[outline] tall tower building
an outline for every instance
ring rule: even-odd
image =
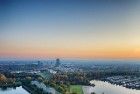
[[[56,60],[55,67],[59,67],[60,63],[60,59],[58,57]]]
[[[38,61],[38,67],[42,67],[43,65],[44,64],[40,61]]]

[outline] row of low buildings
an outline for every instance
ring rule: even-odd
[[[123,86],[129,88],[136,89],[140,89],[140,77],[135,77],[137,76],[133,77],[135,76],[113,76],[111,77],[107,77],[106,80],[107,81],[113,84],[115,84]]]

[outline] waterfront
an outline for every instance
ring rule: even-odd
[[[140,90],[130,89],[117,85],[111,84],[107,82],[100,81],[94,80],[90,81],[91,84],[95,84],[95,88],[94,86],[93,91],[97,94],[140,94]]]
[[[0,94],[31,94],[29,93],[24,89],[23,90],[22,86],[14,88],[1,89],[0,90]]]
[[[136,89],[140,90],[140,77],[136,76],[114,76],[110,77],[104,78],[106,79],[104,80],[113,84],[120,85],[124,87],[135,89]]]

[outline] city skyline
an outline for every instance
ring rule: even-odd
[[[114,58],[121,59],[140,59],[140,27],[139,28],[140,22],[140,0],[59,0],[61,1],[55,0],[0,0],[0,58],[44,58],[57,58],[55,57],[64,58],[88,58],[92,59],[101,58],[106,58],[110,59]]]

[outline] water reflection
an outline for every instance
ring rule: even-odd
[[[23,89],[21,85],[20,87],[12,88],[0,89],[0,94],[31,94],[29,93],[24,89]]]
[[[93,80],[90,82],[95,84],[95,88],[94,86],[93,91],[97,94],[140,94],[140,90],[130,89],[120,86],[111,84],[107,82],[105,82],[101,81]]]

